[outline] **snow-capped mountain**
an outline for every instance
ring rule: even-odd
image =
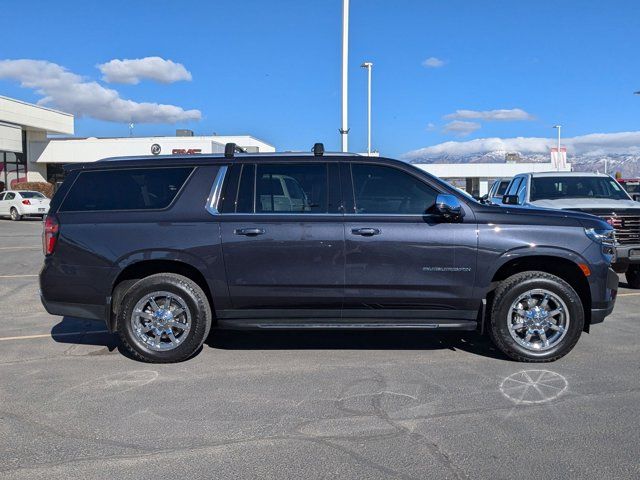
[[[623,178],[640,177],[640,155],[622,154],[592,155],[585,154],[574,155],[568,154],[567,162],[571,164],[574,171],[598,172],[606,172],[612,175],[619,171]],[[517,154],[518,162],[529,163],[550,163],[550,154],[509,152],[499,151],[462,155],[448,154],[443,155],[406,158],[410,163],[504,163],[506,159],[506,153]]]
[[[409,152],[402,156],[403,159],[412,163],[505,163],[508,154],[511,160],[515,159],[519,162],[550,162],[550,149],[555,146],[555,142],[548,138],[523,137],[513,138],[483,138],[467,141],[447,142]],[[567,162],[571,164],[576,171],[598,171],[612,174],[619,172],[624,177],[640,177],[640,132],[618,132],[620,133],[592,134],[563,139],[562,146],[567,148]]]

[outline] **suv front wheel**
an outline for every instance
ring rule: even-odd
[[[503,353],[516,360],[526,362],[548,362],[556,360],[567,354],[577,343],[584,326],[584,310],[580,297],[570,285],[559,277],[544,272],[530,271],[513,275],[502,282],[495,293],[491,314],[489,333],[494,343]]]
[[[153,363],[171,363],[188,359],[200,348],[210,331],[212,319],[211,309],[205,293],[195,282],[183,276],[170,273],[162,273],[149,276],[133,284],[126,293],[118,309],[117,323],[119,334],[125,347],[137,359]]]

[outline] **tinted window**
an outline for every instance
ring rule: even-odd
[[[293,213],[327,213],[327,165],[323,163],[311,163],[302,165],[294,164],[270,164],[257,166],[256,183],[256,212]]]
[[[192,168],[157,168],[155,169],[133,169],[105,171],[84,172],[80,173],[63,203],[60,210],[65,211],[129,210],[142,209],[159,209],[167,207],[172,201],[192,170]]]
[[[628,199],[627,195],[619,184],[614,180],[608,177],[572,176],[574,177],[540,177],[532,179],[531,192],[531,200],[570,198],[597,198]]]
[[[254,199],[255,177],[255,165],[243,165],[236,203],[236,213],[253,213],[254,209]]]
[[[509,180],[505,180],[500,182],[496,192],[496,196],[497,195],[501,196],[504,195],[510,182]]]
[[[44,195],[38,192],[20,192],[21,197],[27,199],[46,198]]]
[[[15,197],[15,193],[9,192],[6,194],[5,200],[13,200]]]
[[[434,189],[417,178],[402,171],[391,167],[362,164],[352,164],[352,170],[356,209],[356,213],[367,214],[408,214],[423,215],[434,205],[438,192]]]
[[[2,201],[4,199],[5,193],[0,193],[0,201]]]

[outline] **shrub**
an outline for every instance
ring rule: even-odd
[[[40,192],[49,198],[52,198],[54,191],[54,184],[46,182],[19,182],[21,183],[16,183],[12,186],[12,190],[27,190]]]

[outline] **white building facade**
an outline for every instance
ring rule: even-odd
[[[0,190],[8,189],[16,183],[42,178],[38,175],[31,175],[29,145],[35,142],[46,142],[48,134],[63,134],[70,135],[74,133],[74,119],[73,115],[20,101],[0,96]]]
[[[516,163],[489,163],[421,164],[413,164],[419,168],[445,180],[474,195],[481,196],[487,193],[492,181],[499,178],[510,178],[521,173],[557,171],[556,165],[552,163],[514,162]],[[559,171],[571,171],[571,165],[566,163]]]
[[[60,181],[62,173],[62,164],[94,162],[108,157],[183,154],[200,154],[223,153],[226,143],[233,143],[251,153],[275,152],[274,146],[249,135],[234,135],[228,136],[213,135],[209,136],[165,136],[151,137],[77,138],[58,138],[29,143],[29,153],[30,181]]]
[[[10,188],[17,183],[26,182],[55,182],[63,179],[63,164],[92,162],[109,157],[178,154],[199,154],[222,153],[226,143],[234,143],[248,152],[275,152],[275,146],[249,135],[225,135],[193,136],[192,131],[180,130],[178,136],[102,138],[89,137],[49,138],[51,134],[74,135],[74,119],[73,115],[20,101],[0,96],[0,191]]]

